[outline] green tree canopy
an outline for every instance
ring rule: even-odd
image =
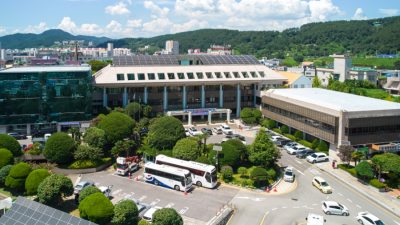
[[[355,162],[355,163],[357,167],[357,162],[364,158],[365,156],[363,151],[356,151],[352,153],[351,152],[351,157]]]
[[[96,60],[92,60],[86,63],[89,64],[91,67],[92,71],[95,71],[96,72],[107,66],[109,63],[102,61]]]
[[[25,186],[25,182],[28,176],[31,172],[32,170],[28,163],[20,163],[18,164],[12,167],[12,168],[6,179],[5,184],[7,186],[14,189],[23,189]]]
[[[266,169],[258,167],[257,167],[253,169],[250,174],[250,178],[255,179],[256,179],[259,184],[261,180],[267,180],[268,178],[268,174]]]
[[[28,175],[28,176],[25,183],[25,190],[26,190],[28,195],[33,195],[37,194],[39,185],[44,179],[51,175],[52,174],[45,169],[37,169],[33,171]]]
[[[93,194],[98,193],[102,193],[100,189],[96,187],[92,186],[88,186],[90,187],[87,187],[83,189],[82,190],[79,195],[78,202],[79,200],[79,204],[81,202],[87,197]]]
[[[111,201],[102,193],[95,193],[87,197],[81,202],[80,203],[78,209],[79,209],[80,217],[82,218],[101,225],[105,225],[109,223],[111,220],[113,216],[114,212],[114,207]]]
[[[249,159],[253,164],[262,166],[266,166],[270,164],[275,156],[276,147],[265,132],[258,132],[256,138],[253,143],[249,149]]]
[[[100,118],[100,115],[106,115],[110,114],[112,112],[111,108],[110,108],[106,106],[107,107],[104,107],[100,108],[99,113],[100,114],[99,116]]]
[[[103,148],[106,143],[106,140],[105,131],[96,127],[89,127],[85,132],[83,136],[83,142],[84,142],[93,147]]]
[[[125,200],[117,204],[114,209],[114,216],[112,222],[117,225],[134,225],[138,224],[138,209],[136,205],[133,201],[129,200]]]
[[[267,128],[270,129],[276,128],[276,124],[275,120],[271,119],[269,119],[267,124]]]
[[[312,143],[311,147],[314,151],[317,147],[318,149],[319,141],[317,138],[315,139],[314,140]]]
[[[68,134],[61,132],[53,134],[52,134],[47,141],[43,150],[43,154],[46,158],[48,161],[53,163],[56,162],[62,164],[62,163],[66,163],[72,160],[75,147],[75,141]]]
[[[106,138],[108,143],[115,143],[120,140],[122,140],[132,134],[132,129],[133,129],[135,125],[135,121],[129,116],[125,114],[116,112],[117,113],[112,113],[104,117],[103,118],[98,125],[98,129],[99,128],[105,131]]]
[[[138,224],[139,225],[150,225],[150,223],[145,220],[140,220]]]
[[[12,152],[6,149],[2,148],[1,150],[0,148],[0,169],[5,166],[7,165],[11,165],[14,164],[14,158]]]
[[[136,102],[132,102],[125,106],[125,114],[129,115],[131,117],[136,120],[137,119],[139,119],[139,113],[142,113],[143,111],[140,104]]]
[[[153,215],[152,220],[152,224],[157,225],[183,225],[183,220],[181,216],[177,213],[175,209],[169,208],[162,208],[164,209],[157,210]]]
[[[285,125],[281,127],[281,130],[283,134],[288,134],[289,132],[289,130],[287,126]]]
[[[255,119],[253,112],[250,108],[244,108],[240,113],[240,117],[244,122],[248,123],[252,123],[256,121],[256,117]]]
[[[296,138],[297,139],[302,140],[303,138],[303,133],[301,131],[297,130],[294,135]]]
[[[166,116],[158,119],[150,126],[150,131],[148,134],[148,142],[149,146],[155,148],[159,150],[168,149],[173,149],[177,142],[181,139],[186,137],[185,131],[181,121],[174,117],[170,116]]]
[[[327,145],[325,141],[321,141],[318,146],[318,150],[321,151],[328,151],[329,150]]]
[[[93,160],[99,159],[103,157],[104,156],[103,152],[100,148],[87,145],[79,145],[75,152],[74,158],[78,160],[86,159]]]
[[[241,176],[247,175],[248,172],[246,168],[244,167],[239,167],[237,171],[237,173],[241,174]]]
[[[257,109],[256,108],[253,112],[253,114],[256,119],[260,119],[262,117],[262,113],[261,110]]]
[[[248,153],[246,145],[244,145],[242,141],[238,139],[229,139],[229,140],[224,143],[226,143],[232,145],[237,148],[237,149],[239,152],[240,157],[242,157],[242,160],[247,154],[248,156]]]
[[[366,161],[361,161],[355,168],[356,172],[365,178],[365,177],[372,178],[374,174],[373,173],[372,168],[370,163]]]
[[[5,149],[9,150],[14,156],[15,157],[21,156],[23,154],[21,150],[21,147],[18,141],[13,137],[6,134],[0,134],[0,149],[4,148]]]
[[[125,110],[123,108],[119,107],[115,107],[112,111],[112,113],[118,112],[121,113],[125,113]]]
[[[0,170],[0,184],[1,184],[5,183],[6,179],[10,172],[13,166],[14,165],[7,165],[3,167]]]
[[[37,195],[39,199],[39,202],[42,203],[49,205],[50,204],[62,204],[62,197],[67,197],[72,196],[74,188],[72,182],[70,178],[64,175],[58,174],[52,174],[52,175],[44,179],[39,185],[38,189],[38,193]]]
[[[218,152],[219,156],[218,159],[220,168],[227,165],[230,166],[234,166],[237,164],[239,157],[239,152],[235,146],[228,144],[226,142],[216,145],[222,147],[222,151]],[[211,150],[209,156],[209,160],[214,166],[216,162],[216,160],[214,158],[215,155],[216,157],[217,151],[213,150]],[[222,156],[224,157],[219,157]]]
[[[210,164],[209,161],[209,159],[205,156],[201,156],[199,157],[194,161],[205,164]]]
[[[179,158],[180,159],[193,161],[197,159],[197,158],[200,154],[200,150],[198,142],[194,139],[190,138],[186,138],[179,140],[176,144],[173,149],[173,154],[175,158]]]
[[[371,158],[372,165],[377,169],[379,180],[381,177],[381,173],[384,172],[389,172],[400,173],[400,158],[397,154],[391,153],[383,153],[385,154],[375,155]]]
[[[322,87],[322,83],[320,79],[319,80],[318,76],[315,76],[313,80],[312,87],[317,88],[318,88]]]

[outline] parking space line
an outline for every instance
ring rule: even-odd
[[[362,208],[358,205],[355,205],[360,208]]]
[[[353,202],[349,199],[346,199],[351,202]]]

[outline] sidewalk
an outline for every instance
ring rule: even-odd
[[[332,175],[343,182],[347,185],[355,189],[362,194],[371,199],[375,201],[381,205],[385,208],[393,212],[398,215],[400,215],[400,200],[399,200],[387,193],[383,193],[378,191],[378,189],[366,183],[362,183],[356,178],[350,175],[349,173],[338,168],[334,170],[330,162],[322,163],[313,164],[322,170]]]

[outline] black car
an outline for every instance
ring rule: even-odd
[[[278,140],[273,142],[276,146],[281,147],[285,146],[286,144],[291,142],[291,140],[281,139]]]
[[[232,138],[237,139],[244,141],[245,141],[245,138],[242,136],[238,134],[234,134],[233,133]]]
[[[203,128],[200,130],[204,133],[210,133],[208,134],[212,135],[212,130],[209,128]]]
[[[19,145],[21,146],[21,150],[26,151],[27,147],[27,145],[23,144]]]
[[[8,135],[13,137],[18,140],[21,139],[27,139],[26,135],[24,135],[20,133],[8,133]]]
[[[297,152],[296,157],[301,159],[306,158],[306,157],[315,153],[315,151],[311,150],[303,150],[299,152]]]

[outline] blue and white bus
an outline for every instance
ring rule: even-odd
[[[158,185],[174,189],[178,191],[189,191],[192,187],[192,181],[191,172],[187,170],[174,167],[165,165],[160,165],[149,162],[145,164],[144,177],[146,181],[154,184],[158,186]]]

